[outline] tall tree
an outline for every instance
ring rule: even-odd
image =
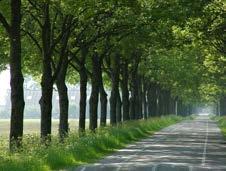
[[[23,116],[25,103],[24,102],[24,97],[23,84],[24,80],[23,75],[21,69],[21,16],[22,18],[21,11],[21,0],[11,0],[10,3],[11,16],[11,20],[10,25],[7,20],[3,15],[4,14],[0,13],[0,21],[5,29],[9,37],[10,41],[10,74],[11,80],[10,78],[11,92],[11,116],[10,137],[10,147],[12,150],[15,144],[17,146],[15,147],[20,147],[21,143],[21,139],[23,134]]]

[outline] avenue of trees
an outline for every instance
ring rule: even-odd
[[[0,70],[4,70],[9,65],[11,77],[11,112],[10,147],[21,145],[21,139],[23,135],[23,125],[24,101],[23,86],[24,76],[28,74],[40,82],[42,93],[40,101],[41,115],[41,140],[50,141],[53,86],[56,85],[59,96],[60,117],[59,134],[62,140],[68,133],[68,110],[69,102],[66,83],[75,84],[80,84],[80,98],[79,133],[85,132],[86,106],[89,105],[89,129],[94,132],[98,125],[102,127],[106,126],[107,116],[107,107],[108,99],[106,90],[110,90],[110,124],[115,125],[128,120],[135,120],[171,114],[187,115],[192,113],[195,105],[201,103],[213,103],[221,114],[226,114],[226,94],[225,90],[226,70],[226,7],[223,1],[219,0],[112,0],[105,1],[99,0],[63,0],[59,1],[47,0],[0,0]],[[92,89],[89,102],[87,105],[87,87],[90,83]],[[98,111],[98,103],[100,98],[101,111]]]

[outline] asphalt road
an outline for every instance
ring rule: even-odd
[[[104,158],[97,163],[73,169],[69,169],[69,171],[140,171],[211,171],[226,171],[226,141],[224,141],[219,129],[214,121],[211,121],[208,116],[200,116],[192,121],[185,121],[166,128],[158,132],[153,136],[149,137],[118,151],[111,155]]]

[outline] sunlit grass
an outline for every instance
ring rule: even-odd
[[[31,136],[33,135],[25,136],[23,142],[23,148],[19,152],[11,154],[7,150],[6,146],[2,143],[0,147],[0,171],[42,171],[53,170],[67,167],[76,166],[96,161],[105,155],[125,146],[127,144],[145,137],[165,127],[180,121],[183,119],[177,116],[167,116],[165,117],[157,118],[153,118],[146,121],[142,120],[138,121],[130,121],[120,125],[113,127],[108,127],[97,130],[95,134],[90,132],[86,133],[84,136],[80,137],[76,134],[70,134],[63,144],[58,142],[58,136],[53,136],[51,145],[47,147],[41,144],[39,139],[37,135]]]

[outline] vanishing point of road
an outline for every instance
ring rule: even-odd
[[[177,124],[168,127],[160,131],[153,135],[116,152],[111,155],[104,158],[97,163],[84,166],[74,169],[68,169],[75,171],[226,171],[226,142],[223,138],[219,129],[214,121],[210,120],[209,116],[199,116],[193,120],[187,120]]]

